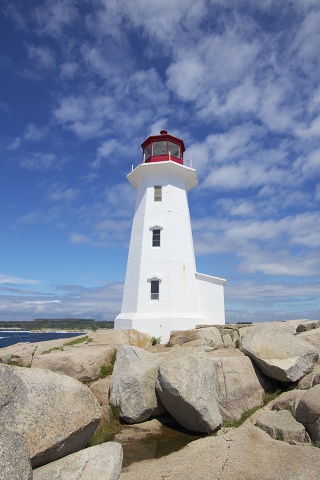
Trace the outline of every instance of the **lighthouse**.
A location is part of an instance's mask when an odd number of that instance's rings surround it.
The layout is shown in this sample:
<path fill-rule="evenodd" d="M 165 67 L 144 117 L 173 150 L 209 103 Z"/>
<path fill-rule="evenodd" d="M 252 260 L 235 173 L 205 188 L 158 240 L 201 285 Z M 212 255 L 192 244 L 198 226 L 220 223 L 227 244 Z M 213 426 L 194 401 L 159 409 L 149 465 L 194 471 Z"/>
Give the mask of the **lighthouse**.
<path fill-rule="evenodd" d="M 197 273 L 187 193 L 198 184 L 196 170 L 185 162 L 183 156 L 185 149 L 183 140 L 173 136 L 162 130 L 159 135 L 149 136 L 142 144 L 142 162 L 127 175 L 127 179 L 137 191 L 136 203 L 131 235 L 121 311 L 115 320 L 115 329 L 136 329 L 156 337 L 161 337 L 161 342 L 168 342 L 171 330 L 181 330 L 192 329 L 199 325 L 225 324 L 224 301 L 224 291 L 225 279 L 203 274 Z"/>

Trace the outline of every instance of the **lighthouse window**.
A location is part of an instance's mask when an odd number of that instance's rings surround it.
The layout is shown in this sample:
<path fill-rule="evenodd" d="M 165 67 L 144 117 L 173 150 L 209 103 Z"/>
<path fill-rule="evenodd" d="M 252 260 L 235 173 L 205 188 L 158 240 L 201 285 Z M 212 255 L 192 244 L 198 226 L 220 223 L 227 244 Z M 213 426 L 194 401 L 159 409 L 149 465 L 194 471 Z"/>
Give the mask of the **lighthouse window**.
<path fill-rule="evenodd" d="M 180 158 L 180 146 L 174 143 L 169 141 L 168 144 L 168 150 L 171 155 L 174 156 L 178 158 Z"/>
<path fill-rule="evenodd" d="M 154 229 L 152 232 L 152 246 L 155 247 L 160 247 L 160 229 Z"/>
<path fill-rule="evenodd" d="M 155 186 L 154 189 L 154 201 L 157 202 L 155 201 L 160 201 L 161 203 L 162 199 L 162 187 L 160 186 Z"/>
<path fill-rule="evenodd" d="M 159 300 L 159 280 L 151 280 L 151 300 Z"/>
<path fill-rule="evenodd" d="M 154 156 L 165 155 L 167 152 L 167 142 L 165 141 L 158 141 L 160 142 L 155 142 L 152 144 L 153 150 L 153 151 L 152 155 Z"/>

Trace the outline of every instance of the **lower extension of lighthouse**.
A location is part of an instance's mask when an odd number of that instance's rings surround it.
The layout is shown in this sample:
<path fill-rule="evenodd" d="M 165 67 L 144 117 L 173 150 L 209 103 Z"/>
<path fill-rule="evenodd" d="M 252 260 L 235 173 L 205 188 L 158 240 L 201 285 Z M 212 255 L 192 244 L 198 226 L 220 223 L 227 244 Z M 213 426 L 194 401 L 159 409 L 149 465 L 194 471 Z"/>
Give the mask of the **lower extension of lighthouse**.
<path fill-rule="evenodd" d="M 140 164 L 126 177 L 137 191 L 137 197 L 132 229 L 121 312 L 115 320 L 115 329 L 124 329 L 133 328 L 156 337 L 161 337 L 161 342 L 167 342 L 172 330 L 192 329 L 199 325 L 225 324 L 224 297 L 225 279 L 197 273 L 196 268 L 187 193 L 192 188 L 196 186 L 198 182 L 195 170 L 171 159 Z"/>

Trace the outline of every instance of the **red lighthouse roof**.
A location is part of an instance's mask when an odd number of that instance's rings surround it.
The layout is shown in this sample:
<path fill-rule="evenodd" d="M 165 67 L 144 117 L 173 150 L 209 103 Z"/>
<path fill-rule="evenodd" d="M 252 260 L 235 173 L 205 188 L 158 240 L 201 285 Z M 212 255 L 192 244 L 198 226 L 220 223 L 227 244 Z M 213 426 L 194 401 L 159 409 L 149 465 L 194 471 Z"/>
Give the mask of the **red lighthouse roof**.
<path fill-rule="evenodd" d="M 183 164 L 183 154 L 185 150 L 184 144 L 183 140 L 168 134 L 166 130 L 162 130 L 159 135 L 149 136 L 141 145 L 143 152 L 143 163 L 159 162 L 171 160 L 177 163 Z"/>

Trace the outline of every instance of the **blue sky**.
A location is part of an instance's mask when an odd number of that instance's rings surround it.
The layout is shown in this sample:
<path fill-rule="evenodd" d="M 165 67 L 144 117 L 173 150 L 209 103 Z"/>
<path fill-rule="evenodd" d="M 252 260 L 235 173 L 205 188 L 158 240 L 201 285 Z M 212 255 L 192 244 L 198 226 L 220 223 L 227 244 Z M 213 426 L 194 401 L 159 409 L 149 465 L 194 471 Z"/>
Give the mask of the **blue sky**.
<path fill-rule="evenodd" d="M 149 0 L 3 0 L 0 9 L 0 120 L 0 320 L 30 320 L 41 317 L 80 317 L 113 320 L 120 309 L 135 198 L 135 192 L 125 177 L 141 158 L 141 143 L 150 135 L 165 129 L 184 140 L 186 147 L 185 159 L 192 159 L 200 181 L 189 197 L 198 271 L 227 279 L 225 294 L 227 321 L 255 321 L 297 318 L 320 318 L 320 215 L 319 211 L 320 197 L 320 0 L 277 1 L 273 0 Z"/>

